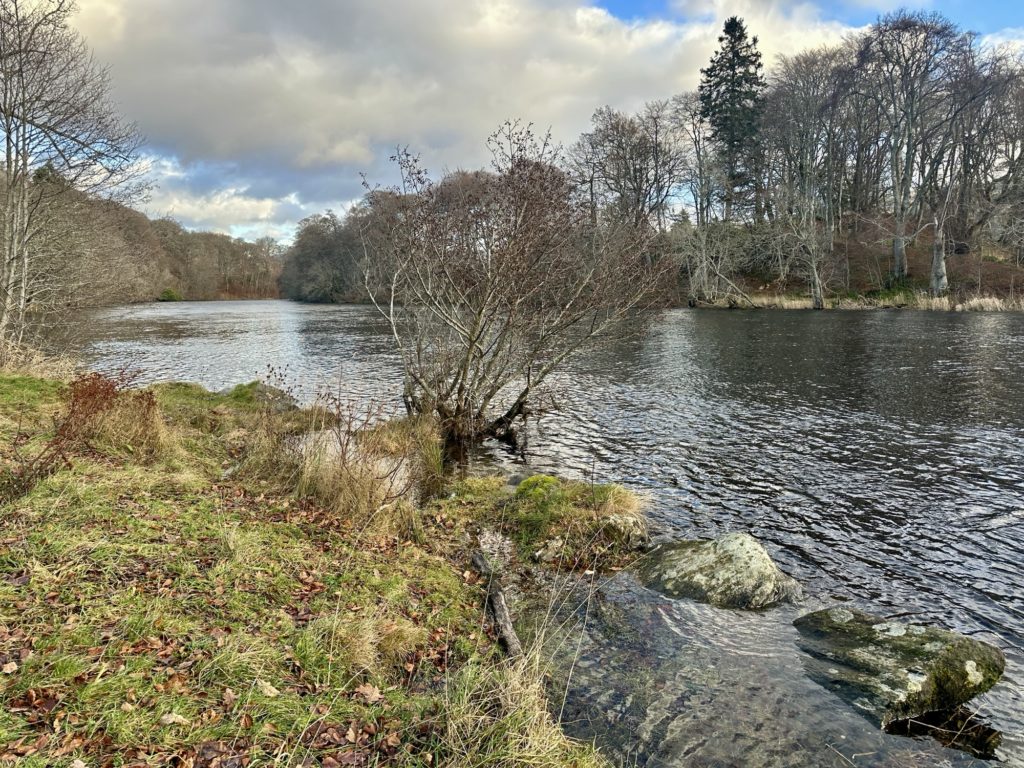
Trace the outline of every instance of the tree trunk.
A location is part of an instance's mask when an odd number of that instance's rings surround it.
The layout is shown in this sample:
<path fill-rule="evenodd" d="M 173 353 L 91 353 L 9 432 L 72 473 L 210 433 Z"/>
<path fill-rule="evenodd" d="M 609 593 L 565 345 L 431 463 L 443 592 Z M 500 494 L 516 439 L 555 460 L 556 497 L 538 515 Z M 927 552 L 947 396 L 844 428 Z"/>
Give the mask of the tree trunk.
<path fill-rule="evenodd" d="M 900 225 L 900 232 L 893 239 L 893 276 L 898 280 L 904 280 L 907 276 L 906 238 L 902 231 L 903 227 Z"/>
<path fill-rule="evenodd" d="M 931 277 L 931 291 L 933 296 L 938 297 L 944 295 L 948 289 L 947 270 L 946 270 L 944 233 L 937 215 L 934 219 L 935 235 L 933 246 Z"/>
<path fill-rule="evenodd" d="M 824 301 L 823 290 L 818 268 L 817 263 L 812 263 L 810 267 L 811 275 L 812 308 L 816 310 L 820 310 L 824 309 Z"/>

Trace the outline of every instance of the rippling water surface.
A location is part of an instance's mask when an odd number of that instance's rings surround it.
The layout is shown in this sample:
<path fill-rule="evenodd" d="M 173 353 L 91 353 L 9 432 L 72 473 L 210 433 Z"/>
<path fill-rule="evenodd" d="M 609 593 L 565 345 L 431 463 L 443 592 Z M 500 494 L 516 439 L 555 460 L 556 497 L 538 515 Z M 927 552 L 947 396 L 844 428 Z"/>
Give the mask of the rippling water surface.
<path fill-rule="evenodd" d="M 652 495 L 652 518 L 672 536 L 695 537 L 745 529 L 763 540 L 785 569 L 803 582 L 817 603 L 845 600 L 869 610 L 939 624 L 993 642 L 1008 655 L 1005 680 L 974 704 L 1005 737 L 998 758 L 1008 765 L 1024 765 L 1024 315 L 891 312 L 724 312 L 683 310 L 665 314 L 654 326 L 579 359 L 556 381 L 561 412 L 543 417 L 529 436 L 528 462 L 533 468 L 621 481 Z M 642 762 L 669 765 L 970 765 L 970 758 L 931 743 L 884 735 L 803 676 L 786 612 L 749 617 L 651 597 L 624 577 L 608 587 L 605 604 L 629 607 L 638 642 L 583 655 L 586 663 L 631 666 L 667 653 L 680 663 L 670 669 L 652 662 L 648 689 L 686 688 L 659 723 L 640 723 L 660 746 L 635 748 Z M 98 368 L 139 367 L 147 380 L 192 380 L 216 389 L 257 378 L 270 366 L 283 370 L 304 397 L 325 386 L 361 397 L 391 396 L 399 376 L 384 327 L 366 307 L 308 307 L 279 301 L 149 305 L 104 311 L 87 317 L 83 354 Z M 578 715 L 582 735 L 596 730 L 580 691 L 566 708 Z M 696 669 L 708 680 L 694 683 Z"/>

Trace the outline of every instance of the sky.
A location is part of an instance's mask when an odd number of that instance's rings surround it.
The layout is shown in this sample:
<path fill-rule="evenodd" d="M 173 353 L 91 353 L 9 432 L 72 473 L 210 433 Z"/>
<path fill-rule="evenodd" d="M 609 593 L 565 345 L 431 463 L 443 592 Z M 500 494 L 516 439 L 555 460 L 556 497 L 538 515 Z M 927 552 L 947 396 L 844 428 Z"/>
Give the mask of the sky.
<path fill-rule="evenodd" d="M 840 40 L 902 4 L 896 0 L 395 0 L 80 0 L 75 24 L 110 71 L 114 100 L 145 136 L 154 189 L 142 208 L 152 216 L 173 216 L 186 226 L 251 238 L 268 235 L 288 242 L 299 219 L 328 208 L 343 211 L 361 196 L 363 175 L 373 184 L 393 184 L 396 176 L 388 158 L 397 146 L 409 146 L 434 173 L 486 164 L 486 137 L 506 119 L 522 119 L 552 132 L 554 139 L 569 144 L 584 130 L 597 106 L 633 111 L 646 102 L 695 88 L 726 17 L 739 14 L 759 41 L 768 69 L 777 55 Z M 1024 40 L 1024 3 L 1013 0 L 911 0 L 901 5 L 940 12 L 991 42 L 1018 44 Z"/>

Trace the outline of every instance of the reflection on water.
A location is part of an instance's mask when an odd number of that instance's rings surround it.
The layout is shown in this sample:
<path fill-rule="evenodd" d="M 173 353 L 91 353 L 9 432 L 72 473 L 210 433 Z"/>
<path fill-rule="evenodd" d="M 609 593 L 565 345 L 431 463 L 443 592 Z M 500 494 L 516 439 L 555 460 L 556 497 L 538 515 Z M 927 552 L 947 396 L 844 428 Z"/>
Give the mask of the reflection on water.
<path fill-rule="evenodd" d="M 1024 316 L 888 312 L 669 312 L 649 330 L 586 356 L 555 381 L 563 411 L 543 417 L 530 432 L 530 467 L 621 481 L 652 494 L 652 517 L 675 536 L 711 536 L 743 529 L 762 539 L 784 567 L 823 600 L 844 599 L 868 610 L 940 624 L 997 643 L 1008 656 L 1007 676 L 977 707 L 1004 736 L 999 758 L 1024 766 L 1024 371 Z M 362 397 L 396 397 L 399 376 L 385 329 L 369 309 L 358 307 L 310 307 L 278 302 L 145 305 L 92 314 L 85 354 L 99 367 L 137 366 L 149 380 L 193 380 L 215 389 L 256 378 L 270 366 L 286 371 L 305 397 L 324 385 Z M 664 743 L 686 744 L 687 765 L 744 764 L 744 743 L 775 739 L 786 756 L 777 765 L 829 765 L 845 740 L 875 755 L 858 758 L 857 765 L 882 764 L 882 756 L 917 750 L 935 764 L 962 759 L 934 745 L 876 733 L 862 720 L 804 679 L 784 614 L 749 619 L 717 614 L 722 631 L 706 632 L 711 615 L 690 604 L 664 606 L 659 617 L 692 630 L 677 637 L 676 655 L 691 654 L 712 679 L 687 701 L 694 717 L 676 717 Z M 706 762 L 701 741 L 713 738 L 702 709 L 725 721 L 723 736 L 737 746 L 725 762 Z M 680 683 L 666 676 L 650 684 L 670 688 Z M 772 648 L 770 657 L 745 655 L 758 647 Z"/>

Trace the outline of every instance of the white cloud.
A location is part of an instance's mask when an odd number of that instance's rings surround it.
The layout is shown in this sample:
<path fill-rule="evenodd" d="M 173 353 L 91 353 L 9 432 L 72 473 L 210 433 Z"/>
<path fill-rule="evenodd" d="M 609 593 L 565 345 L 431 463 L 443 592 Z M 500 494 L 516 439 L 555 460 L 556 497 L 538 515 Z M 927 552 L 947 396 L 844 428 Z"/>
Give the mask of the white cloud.
<path fill-rule="evenodd" d="M 986 46 L 997 47 L 1006 47 L 1024 53 L 1024 27 L 1016 27 L 1014 28 L 1006 28 L 995 33 L 983 36 L 981 40 L 982 44 Z"/>
<path fill-rule="evenodd" d="M 164 167 L 167 187 L 154 200 L 191 226 L 280 229 L 285 215 L 295 217 L 359 196 L 359 172 L 387 181 L 386 157 L 396 144 L 411 145 L 432 168 L 476 166 L 484 161 L 484 139 L 504 118 L 519 117 L 552 128 L 557 139 L 571 141 L 587 124 L 594 109 L 604 103 L 627 110 L 695 86 L 726 16 L 742 14 L 770 64 L 776 54 L 840 39 L 849 29 L 823 17 L 814 4 L 783 0 L 685 0 L 686 18 L 624 22 L 582 0 L 392 0 L 372 3 L 359 0 L 309 0 L 289 4 L 269 0 L 80 0 L 79 25 L 101 60 L 111 64 L 115 93 L 126 115 L 138 121 L 154 152 L 174 161 Z"/>

